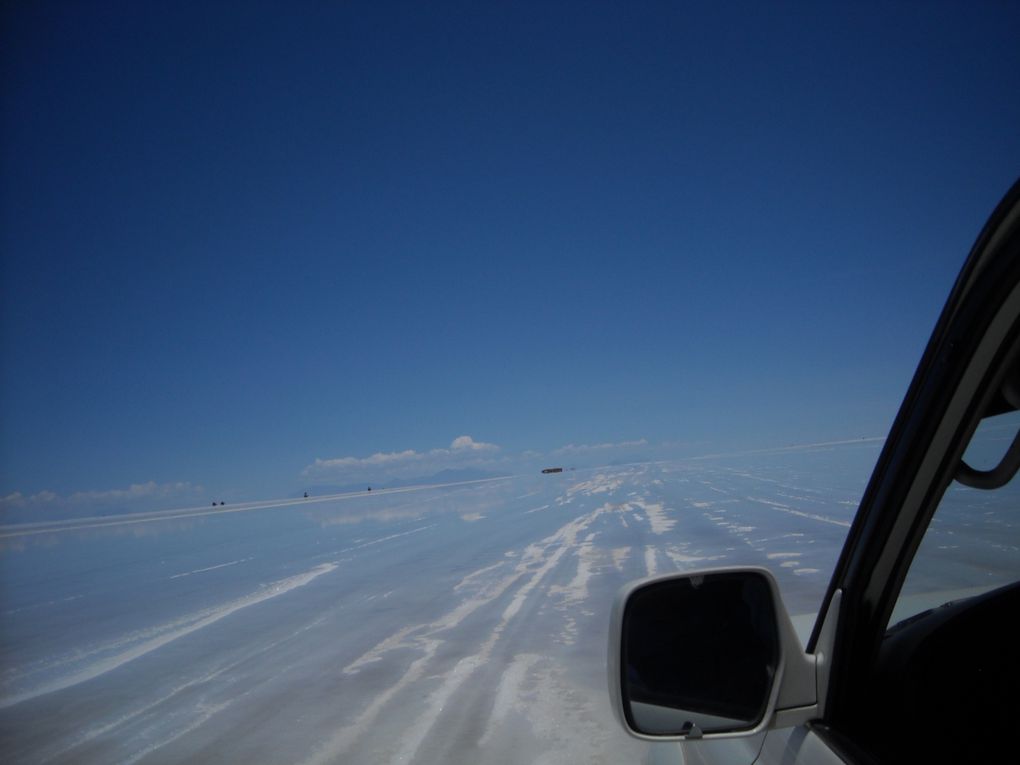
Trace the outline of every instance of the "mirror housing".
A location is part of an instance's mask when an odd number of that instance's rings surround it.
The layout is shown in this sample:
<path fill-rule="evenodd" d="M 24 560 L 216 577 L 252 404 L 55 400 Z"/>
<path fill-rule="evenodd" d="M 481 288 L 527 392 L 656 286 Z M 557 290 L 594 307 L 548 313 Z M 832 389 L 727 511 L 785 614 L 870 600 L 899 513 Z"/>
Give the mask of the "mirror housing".
<path fill-rule="evenodd" d="M 616 716 L 632 736 L 649 740 L 684 740 L 752 736 L 768 728 L 799 724 L 819 715 L 815 656 L 805 654 L 780 596 L 776 580 L 766 568 L 741 567 L 704 570 L 639 580 L 622 588 L 612 611 L 608 664 L 610 691 Z"/>

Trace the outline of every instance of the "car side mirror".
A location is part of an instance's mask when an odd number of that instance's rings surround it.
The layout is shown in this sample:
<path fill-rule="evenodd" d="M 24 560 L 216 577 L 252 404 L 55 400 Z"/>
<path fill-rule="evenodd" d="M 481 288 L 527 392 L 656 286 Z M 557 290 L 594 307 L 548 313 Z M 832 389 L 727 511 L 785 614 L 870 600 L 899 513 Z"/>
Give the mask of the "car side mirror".
<path fill-rule="evenodd" d="M 816 703 L 814 658 L 804 654 L 781 600 L 775 580 L 766 569 L 744 568 L 712 570 L 645 580 L 624 588 L 614 609 L 610 654 L 610 684 L 618 716 L 630 733 L 640 738 L 699 739 L 752 735 L 771 725 L 781 698 L 785 706 L 804 709 L 809 717 Z"/>

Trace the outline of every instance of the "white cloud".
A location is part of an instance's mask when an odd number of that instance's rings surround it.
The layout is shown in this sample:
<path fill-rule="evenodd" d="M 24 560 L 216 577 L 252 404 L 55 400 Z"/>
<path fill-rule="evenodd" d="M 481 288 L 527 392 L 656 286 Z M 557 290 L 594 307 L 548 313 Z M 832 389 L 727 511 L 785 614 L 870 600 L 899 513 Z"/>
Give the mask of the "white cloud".
<path fill-rule="evenodd" d="M 100 503 L 105 502 L 167 497 L 190 493 L 201 492 L 201 487 L 194 486 L 189 482 L 179 482 L 158 484 L 153 481 L 139 484 L 132 484 L 124 489 L 113 489 L 97 491 L 82 491 L 73 493 L 67 500 L 72 503 Z"/>
<path fill-rule="evenodd" d="M 329 459 L 322 459 L 318 458 L 310 465 L 305 467 L 301 474 L 308 476 L 317 474 L 351 472 L 361 469 L 405 463 L 421 460 L 425 455 L 412 450 L 405 450 L 401 452 L 376 453 L 364 458 L 352 457 L 345 457 Z"/>
<path fill-rule="evenodd" d="M 11 508 L 22 508 L 32 506 L 42 506 L 55 502 L 61 498 L 55 493 L 48 490 L 44 490 L 30 496 L 23 495 L 20 491 L 16 491 L 4 497 L 0 498 L 0 510 Z"/>
<path fill-rule="evenodd" d="M 648 446 L 647 439 L 642 438 L 637 440 L 619 442 L 617 443 L 585 444 L 576 445 L 571 443 L 553 451 L 552 454 L 557 455 L 573 455 L 594 452 L 599 452 L 614 449 L 627 449 Z"/>
<path fill-rule="evenodd" d="M 348 479 L 367 477 L 394 477 L 405 478 L 446 469 L 480 466 L 490 461 L 493 454 L 500 450 L 498 445 L 474 440 L 470 435 L 462 435 L 452 441 L 449 448 L 435 448 L 422 453 L 412 449 L 395 452 L 378 452 L 367 457 L 348 456 L 328 459 L 318 458 L 302 470 L 302 476 L 315 478 Z"/>
<path fill-rule="evenodd" d="M 494 451 L 500 448 L 494 444 L 482 442 L 474 441 L 471 436 L 465 435 L 461 435 L 452 441 L 450 448 L 455 451 L 461 450 L 484 451 Z"/>
<path fill-rule="evenodd" d="M 103 490 L 80 491 L 64 496 L 49 490 L 43 490 L 29 496 L 16 491 L 0 499 L 0 511 L 18 510 L 23 511 L 51 511 L 72 512 L 81 508 L 101 508 L 105 505 L 114 505 L 126 502 L 145 503 L 152 500 L 198 494 L 203 493 L 203 488 L 187 482 L 156 483 L 154 480 L 143 483 L 132 484 L 128 487 Z"/>
<path fill-rule="evenodd" d="M 5 509 L 9 507 L 20 507 L 26 505 L 26 498 L 20 492 L 16 491 L 4 497 L 0 498 L 0 509 Z"/>

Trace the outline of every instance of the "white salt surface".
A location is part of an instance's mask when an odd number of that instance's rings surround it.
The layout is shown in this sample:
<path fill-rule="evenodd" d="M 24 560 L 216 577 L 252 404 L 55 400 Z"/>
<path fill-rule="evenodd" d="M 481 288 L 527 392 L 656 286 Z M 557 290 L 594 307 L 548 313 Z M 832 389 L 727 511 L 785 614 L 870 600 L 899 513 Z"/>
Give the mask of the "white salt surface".
<path fill-rule="evenodd" d="M 247 511 L 119 525 L 107 518 L 100 527 L 32 535 L 6 532 L 19 543 L 0 549 L 3 580 L 0 689 L 0 737 L 5 761 L 29 763 L 180 763 L 199 761 L 280 763 L 497 762 L 641 762 L 649 746 L 626 735 L 612 717 L 604 672 L 609 608 L 619 587 L 637 577 L 721 565 L 766 565 L 774 571 L 793 610 L 816 610 L 845 533 L 845 508 L 821 504 L 828 473 L 809 486 L 751 465 L 741 467 L 698 461 L 576 471 L 568 476 L 526 476 L 500 481 L 311 503 L 249 504 Z M 124 533 L 132 525 L 146 527 L 146 534 Z"/>

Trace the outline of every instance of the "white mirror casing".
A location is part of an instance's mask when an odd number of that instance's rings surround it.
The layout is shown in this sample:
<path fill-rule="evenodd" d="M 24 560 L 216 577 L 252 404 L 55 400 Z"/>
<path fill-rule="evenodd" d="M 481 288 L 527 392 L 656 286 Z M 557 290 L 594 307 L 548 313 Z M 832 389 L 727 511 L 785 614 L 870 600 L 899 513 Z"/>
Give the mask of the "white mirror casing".
<path fill-rule="evenodd" d="M 645 578 L 628 584 L 619 592 L 613 606 L 611 617 L 608 662 L 608 674 L 611 702 L 617 719 L 632 736 L 649 741 L 684 741 L 750 737 L 770 729 L 796 726 L 821 716 L 828 680 L 829 658 L 839 612 L 840 594 L 838 590 L 830 602 L 814 653 L 805 652 L 782 600 L 775 577 L 766 569 L 759 567 L 727 567 Z M 778 663 L 762 719 L 755 726 L 729 731 L 704 732 L 698 729 L 682 734 L 671 735 L 649 734 L 634 729 L 628 720 L 625 708 L 625 691 L 622 687 L 622 660 L 624 615 L 632 594 L 649 586 L 719 574 L 753 574 L 764 577 L 768 582 L 779 642 Z"/>

